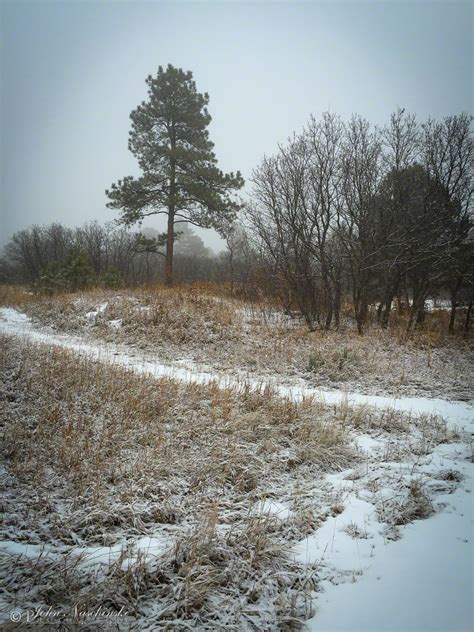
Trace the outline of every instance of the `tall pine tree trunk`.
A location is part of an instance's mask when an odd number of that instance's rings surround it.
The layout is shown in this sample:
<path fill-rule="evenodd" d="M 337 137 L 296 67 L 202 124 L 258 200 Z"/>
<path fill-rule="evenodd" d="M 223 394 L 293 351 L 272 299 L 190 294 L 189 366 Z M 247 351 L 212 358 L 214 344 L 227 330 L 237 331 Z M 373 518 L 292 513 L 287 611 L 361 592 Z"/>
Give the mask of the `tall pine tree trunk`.
<path fill-rule="evenodd" d="M 165 285 L 170 288 L 173 284 L 173 262 L 174 240 L 174 214 L 170 211 L 168 215 L 167 234 L 166 252 L 165 267 Z"/>
<path fill-rule="evenodd" d="M 173 130 L 171 138 L 171 152 L 172 154 L 170 160 L 170 182 L 168 214 L 167 235 L 166 251 L 165 270 L 165 286 L 170 287 L 173 285 L 173 269 L 174 235 L 175 204 L 176 184 L 176 163 L 174 155 L 176 144 Z"/>

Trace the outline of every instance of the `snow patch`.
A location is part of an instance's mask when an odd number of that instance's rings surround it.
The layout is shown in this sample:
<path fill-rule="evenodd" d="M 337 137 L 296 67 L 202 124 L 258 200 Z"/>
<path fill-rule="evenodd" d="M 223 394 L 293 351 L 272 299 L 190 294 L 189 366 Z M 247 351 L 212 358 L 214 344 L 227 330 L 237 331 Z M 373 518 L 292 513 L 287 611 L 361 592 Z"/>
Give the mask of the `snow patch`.
<path fill-rule="evenodd" d="M 105 303 L 100 304 L 96 310 L 94 310 L 87 312 L 85 316 L 88 321 L 94 322 L 99 315 L 103 313 L 106 309 L 108 305 L 108 302 L 103 302 Z"/>
<path fill-rule="evenodd" d="M 257 503 L 254 509 L 255 513 L 261 515 L 274 516 L 281 520 L 286 520 L 290 518 L 294 513 L 285 505 L 283 503 L 268 499 Z"/>

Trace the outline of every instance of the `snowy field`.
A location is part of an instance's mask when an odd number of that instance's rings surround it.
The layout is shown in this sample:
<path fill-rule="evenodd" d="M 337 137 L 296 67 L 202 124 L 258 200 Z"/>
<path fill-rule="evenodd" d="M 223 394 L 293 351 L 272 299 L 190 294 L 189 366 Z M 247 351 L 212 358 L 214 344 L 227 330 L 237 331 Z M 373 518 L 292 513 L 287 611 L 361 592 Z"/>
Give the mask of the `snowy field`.
<path fill-rule="evenodd" d="M 385 384 L 372 393 L 363 379 L 361 392 L 347 388 L 321 388 L 298 374 L 286 376 L 253 370 L 199 363 L 194 355 L 175 360 L 148 347 L 138 348 L 113 335 L 124 326 L 112 311 L 106 325 L 113 337 L 87 335 L 87 331 L 41 325 L 19 310 L 8 306 L 0 310 L 0 334 L 8 357 L 4 392 L 7 405 L 4 432 L 26 447 L 35 439 L 9 427 L 23 412 L 34 411 L 33 403 L 23 403 L 19 383 L 26 378 L 40 390 L 45 376 L 35 374 L 27 359 L 49 369 L 62 389 L 55 362 L 71 367 L 74 363 L 104 380 L 110 370 L 137 388 L 181 389 L 179 397 L 201 411 L 204 433 L 210 409 L 201 407 L 202 399 L 216 398 L 228 424 L 224 435 L 217 425 L 200 447 L 208 457 L 233 470 L 221 480 L 221 471 L 206 474 L 197 454 L 195 470 L 183 462 L 183 476 L 167 472 L 167 503 L 182 508 L 182 520 L 167 514 L 154 522 L 144 508 L 135 510 L 135 520 L 111 521 L 110 537 L 106 537 L 107 519 L 101 519 L 103 541 L 95 542 L 84 522 L 84 508 L 69 507 L 68 489 L 61 489 L 61 471 L 49 464 L 50 472 L 39 477 L 38 498 L 49 498 L 51 513 L 61 525 L 43 515 L 41 530 L 28 521 L 29 480 L 7 442 L 3 482 L 6 512 L 11 512 L 3 532 L 1 569 L 6 587 L 2 600 L 3 619 L 7 625 L 13 611 L 26 612 L 50 603 L 67 610 L 71 603 L 58 588 L 57 594 L 22 587 L 34 560 L 50 560 L 49 570 L 37 580 L 46 582 L 60 560 L 74 560 L 71 582 L 76 582 L 80 595 L 84 584 L 77 576 L 100 579 L 108 588 L 102 592 L 117 610 L 121 602 L 110 600 L 110 567 L 115 567 L 114 581 L 140 577 L 144 583 L 139 598 L 122 597 L 128 616 L 115 623 L 119 629 L 230 629 L 253 630 L 306 629 L 318 631 L 467 631 L 473 629 L 472 598 L 473 594 L 472 499 L 474 408 L 471 402 L 435 396 L 444 386 L 417 397 L 412 388 L 393 394 Z M 230 589 L 210 580 L 202 605 L 183 598 L 182 590 L 192 592 L 203 578 L 199 573 L 187 576 L 188 584 L 179 581 L 177 542 L 185 538 L 197 560 L 196 527 L 201 521 L 221 548 L 224 560 L 238 578 L 249 546 L 254 553 L 249 563 L 253 570 L 241 582 L 225 576 Z M 189 433 L 190 409 L 171 410 L 168 426 L 159 430 L 169 442 L 168 431 Z M 277 430 L 266 419 L 268 400 L 274 420 L 281 406 L 295 416 L 295 437 L 290 424 Z M 109 307 L 104 301 L 85 313 L 85 320 L 93 325 Z M 469 381 L 462 391 L 447 374 L 447 391 L 461 393 L 464 400 L 472 387 Z M 148 576 L 166 568 L 168 591 Z M 107 492 L 110 503 L 121 475 L 115 473 Z M 257 557 L 258 545 L 248 533 L 265 541 L 263 557 Z M 99 512 L 97 501 L 86 493 L 90 513 Z M 137 478 L 132 502 L 138 502 L 143 479 Z M 217 436 L 230 438 L 227 446 L 212 444 Z M 200 445 L 198 414 L 193 441 Z M 185 605 L 179 611 L 172 608 L 181 599 Z M 64 528 L 66 518 L 77 531 Z M 140 451 L 126 456 L 140 460 Z M 199 491 L 206 486 L 206 502 Z M 193 502 L 203 511 L 193 513 Z M 256 317 L 245 314 L 244 322 Z"/>
<path fill-rule="evenodd" d="M 35 324 L 46 328 L 52 333 L 68 333 L 93 342 L 106 342 L 125 348 L 128 354 L 150 354 L 165 364 L 179 363 L 193 371 L 230 374 L 233 378 L 244 379 L 255 376 L 284 383 L 298 381 L 306 387 L 354 392 L 372 395 L 411 396 L 469 401 L 472 397 L 474 355 L 468 341 L 458 337 L 453 339 L 441 334 L 446 328 L 436 323 L 439 313 L 432 314 L 434 328 L 427 324 L 425 332 L 417 334 L 417 341 L 404 341 L 404 322 L 397 325 L 385 331 L 375 325 L 364 338 L 354 333 L 354 325 L 349 315 L 345 316 L 338 331 L 327 332 L 321 331 L 310 332 L 295 314 L 289 315 L 275 309 L 272 305 L 252 304 L 182 288 L 167 292 L 159 288 L 155 290 L 122 290 L 120 294 L 110 291 L 100 290 L 48 298 L 16 293 L 9 305 L 29 314 Z"/>

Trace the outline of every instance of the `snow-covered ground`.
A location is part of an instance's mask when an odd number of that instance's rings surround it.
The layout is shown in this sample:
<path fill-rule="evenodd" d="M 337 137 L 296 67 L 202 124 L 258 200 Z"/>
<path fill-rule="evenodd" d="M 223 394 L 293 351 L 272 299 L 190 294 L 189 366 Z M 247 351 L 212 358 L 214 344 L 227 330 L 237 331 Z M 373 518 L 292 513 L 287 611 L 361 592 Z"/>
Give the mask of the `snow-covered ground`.
<path fill-rule="evenodd" d="M 189 291 L 175 290 L 171 292 L 125 291 L 118 295 L 114 292 L 98 291 L 82 293 L 78 296 L 29 297 L 23 303 L 13 296 L 11 306 L 25 311 L 37 326 L 50 327 L 52 331 L 71 334 L 93 342 L 104 342 L 120 345 L 130 354 L 137 350 L 146 351 L 163 364 L 174 364 L 180 360 L 183 366 L 212 373 L 226 372 L 245 377 L 250 373 L 277 379 L 280 383 L 290 378 L 299 378 L 301 385 L 323 389 L 341 389 L 353 392 L 384 396 L 394 394 L 401 396 L 437 398 L 465 401 L 470 400 L 469 380 L 473 380 L 474 350 L 467 339 L 458 336 L 445 338 L 441 324 L 429 317 L 425 330 L 408 340 L 398 313 L 388 331 L 369 324 L 366 336 L 356 336 L 353 321 L 347 313 L 336 330 L 329 332 L 322 330 L 311 332 L 296 314 L 293 318 L 269 305 L 247 303 Z"/>
<path fill-rule="evenodd" d="M 317 614 L 309 623 L 309 628 L 317 632 L 372 632 L 391 631 L 418 632 L 422 630 L 450 632 L 473 630 L 473 550 L 472 546 L 473 518 L 472 479 L 474 471 L 471 448 L 465 445 L 439 445 L 428 459 L 423 459 L 409 471 L 396 464 L 397 476 L 418 476 L 433 492 L 434 514 L 425 520 L 417 520 L 402 527 L 400 539 L 394 542 L 386 540 L 373 503 L 373 494 L 364 485 L 371 477 L 355 481 L 346 479 L 344 473 L 330 477 L 336 488 L 343 490 L 345 509 L 341 514 L 329 519 L 297 548 L 297 558 L 309 562 L 321 561 L 320 589 L 325 590 L 316 601 Z M 462 484 L 456 487 L 437 477 L 453 470 L 463 476 Z"/>
<path fill-rule="evenodd" d="M 0 333 L 26 338 L 41 344 L 58 346 L 99 361 L 127 367 L 139 373 L 204 384 L 214 382 L 221 386 L 241 387 L 245 383 L 255 388 L 267 385 L 280 394 L 299 401 L 306 397 L 320 398 L 330 405 L 374 407 L 378 409 L 403 411 L 415 415 L 440 415 L 450 428 L 458 431 L 459 440 L 421 451 L 417 445 L 420 437 L 410 436 L 388 438 L 361 432 L 353 437 L 354 444 L 364 456 L 364 466 L 327 476 L 324 482 L 326 496 L 334 496 L 341 508 L 322 523 L 320 527 L 294 548 L 294 558 L 317 570 L 320 591 L 315 596 L 316 616 L 308 622 L 308 628 L 315 631 L 392 631 L 417 632 L 422 630 L 465 631 L 473 629 L 472 597 L 473 593 L 473 550 L 472 546 L 473 506 L 472 498 L 474 409 L 471 403 L 414 397 L 393 398 L 350 392 L 310 388 L 298 379 L 288 382 L 252 374 L 220 373 L 208 371 L 189 362 L 165 363 L 150 354 L 131 353 L 125 348 L 36 328 L 27 316 L 11 308 L 2 308 L 0 312 Z M 415 501 L 423 501 L 428 507 L 426 519 L 400 521 L 389 531 L 382 517 L 395 506 L 406 506 Z M 292 514 L 288 506 L 277 498 L 260 504 L 258 511 L 273 514 L 284 520 Z M 84 552 L 87 557 L 97 555 L 113 556 L 119 553 L 118 547 Z M 138 542 L 138 548 L 162 547 L 163 543 L 147 540 Z M 405 455 L 402 459 L 391 458 L 398 453 Z"/>
<path fill-rule="evenodd" d="M 474 407 L 469 403 L 422 397 L 385 397 L 333 389 L 329 390 L 308 387 L 300 378 L 282 383 L 281 378 L 272 378 L 268 376 L 260 376 L 247 372 L 239 374 L 235 372 L 210 372 L 191 362 L 164 363 L 158 358 L 148 353 L 131 352 L 122 346 L 91 341 L 77 336 L 36 328 L 28 316 L 12 308 L 0 308 L 0 333 L 24 337 L 39 343 L 58 346 L 107 363 L 124 366 L 137 372 L 157 377 L 168 377 L 179 380 L 203 384 L 216 382 L 221 386 L 240 386 L 244 384 L 259 387 L 267 385 L 281 394 L 298 401 L 306 397 L 316 397 L 328 404 L 339 404 L 343 402 L 350 406 L 364 406 L 387 407 L 400 411 L 411 412 L 415 414 L 440 414 L 447 422 L 462 426 L 474 418 Z"/>

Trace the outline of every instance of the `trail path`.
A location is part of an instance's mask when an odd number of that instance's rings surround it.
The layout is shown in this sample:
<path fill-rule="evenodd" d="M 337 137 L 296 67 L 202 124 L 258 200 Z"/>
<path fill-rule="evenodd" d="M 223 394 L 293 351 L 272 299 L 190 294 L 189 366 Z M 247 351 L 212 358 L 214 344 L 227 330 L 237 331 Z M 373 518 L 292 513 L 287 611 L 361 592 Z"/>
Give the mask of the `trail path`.
<path fill-rule="evenodd" d="M 384 448 L 370 437 L 359 436 L 353 438 L 367 453 L 367 469 L 372 466 L 386 485 L 396 468 L 396 476 L 419 476 L 431 481 L 443 469 L 453 469 L 460 473 L 463 481 L 456 487 L 447 486 L 436 494 L 436 513 L 430 518 L 413 522 L 401 529 L 402 539 L 387 543 L 364 481 L 353 480 L 350 471 L 328 476 L 325 481 L 336 491 L 343 492 L 345 509 L 342 514 L 326 520 L 320 528 L 295 547 L 294 556 L 307 564 L 318 563 L 320 586 L 325 592 L 318 593 L 316 601 L 317 613 L 308 623 L 308 628 L 316 632 L 381 632 L 388 631 L 419 632 L 423 631 L 463 632 L 473 630 L 473 507 L 472 478 L 474 471 L 472 444 L 464 442 L 438 446 L 428 458 L 409 463 L 387 464 L 376 453 Z M 12 308 L 1 308 L 0 313 L 0 334 L 15 336 L 46 345 L 61 347 L 95 360 L 128 368 L 142 374 L 203 384 L 214 382 L 221 386 L 238 387 L 245 383 L 253 387 L 268 385 L 282 395 L 298 400 L 310 396 L 320 398 L 327 403 L 390 408 L 415 414 L 439 414 L 451 426 L 472 434 L 474 430 L 474 406 L 469 403 L 421 397 L 386 397 L 308 387 L 302 380 L 285 383 L 275 378 L 212 372 L 187 362 L 165 363 L 151 354 L 139 354 L 126 348 L 35 327 L 28 316 Z M 363 539 L 349 537 L 346 528 L 352 524 L 362 525 L 365 531 Z"/>
<path fill-rule="evenodd" d="M 74 351 L 81 355 L 114 365 L 124 366 L 137 372 L 157 377 L 167 377 L 183 381 L 205 384 L 216 381 L 220 386 L 240 387 L 244 382 L 254 387 L 268 385 L 281 394 L 297 401 L 310 396 L 322 399 L 329 404 L 339 404 L 346 401 L 348 405 L 381 407 L 420 414 L 438 414 L 451 424 L 459 425 L 474 424 L 474 406 L 469 403 L 422 397 L 396 397 L 378 396 L 340 390 L 325 390 L 307 386 L 302 379 L 284 383 L 278 378 L 261 377 L 251 374 L 240 376 L 235 374 L 206 371 L 191 363 L 162 363 L 158 357 L 148 354 L 140 354 L 112 344 L 93 341 L 81 337 L 49 331 L 34 326 L 28 316 L 12 308 L 0 308 L 0 333 L 18 336 L 46 345 L 57 346 Z"/>

